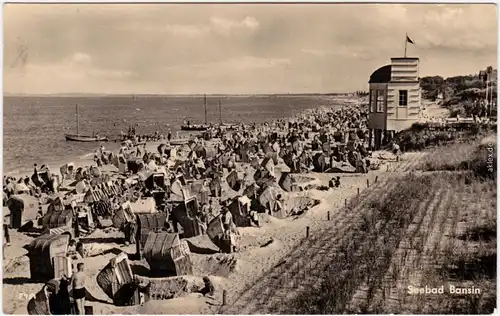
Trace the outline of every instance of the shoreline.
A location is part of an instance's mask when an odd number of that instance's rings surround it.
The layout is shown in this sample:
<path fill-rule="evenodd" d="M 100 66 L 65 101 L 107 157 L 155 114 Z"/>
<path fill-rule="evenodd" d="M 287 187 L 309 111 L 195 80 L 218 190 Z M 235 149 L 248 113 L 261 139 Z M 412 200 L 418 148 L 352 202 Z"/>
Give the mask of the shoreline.
<path fill-rule="evenodd" d="M 96 143 L 95 149 L 91 152 L 72 158 L 70 157 L 59 160 L 57 159 L 46 162 L 38 162 L 37 165 L 39 167 L 46 164 L 52 173 L 60 174 L 59 170 L 62 165 L 74 162 L 75 168 L 90 166 L 95 165 L 93 158 L 94 154 L 101 144 L 108 150 L 114 153 L 117 153 L 120 147 L 119 142 L 103 142 L 101 143 Z M 338 108 L 354 106 L 358 106 L 365 102 L 367 98 L 352 96 L 353 97 L 339 96 L 340 97 L 324 95 L 333 99 L 331 100 L 338 103 L 327 106 L 312 107 L 293 114 L 291 115 L 282 117 L 281 120 L 293 120 L 309 112 L 319 111 L 323 111 L 334 108 Z M 33 174 L 34 166 L 33 165 L 23 168 L 16 168 L 9 170 L 3 169 L 3 176 L 14 177 L 18 179 L 22 177 L 29 177 Z M 146 142 L 146 147 L 149 152 L 157 152 L 157 146 L 166 141 Z M 111 150 L 105 145 L 110 143 L 118 145 L 118 149 Z M 265 123 L 272 123 L 276 121 L 276 119 L 272 119 L 263 123 L 256 124 L 257 127 L 261 127 L 265 125 Z M 179 134 L 194 134 L 191 132 L 172 130 L 172 134 L 179 132 Z M 250 122 L 244 125 L 252 124 Z"/>

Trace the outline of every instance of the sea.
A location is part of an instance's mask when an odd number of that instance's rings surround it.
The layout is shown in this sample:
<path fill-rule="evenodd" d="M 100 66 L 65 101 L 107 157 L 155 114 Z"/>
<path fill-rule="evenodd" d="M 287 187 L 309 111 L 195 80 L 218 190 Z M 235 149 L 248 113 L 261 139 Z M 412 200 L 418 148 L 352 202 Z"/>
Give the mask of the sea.
<path fill-rule="evenodd" d="M 128 132 L 128 126 L 136 126 L 137 134 L 152 134 L 156 131 L 165 136 L 170 129 L 174 138 L 185 120 L 194 123 L 203 123 L 205 118 L 204 95 L 186 96 L 129 95 L 120 96 L 5 96 L 3 106 L 3 174 L 24 174 L 33 170 L 33 164 L 56 166 L 80 159 L 90 159 L 100 144 L 71 142 L 65 141 L 64 134 L 76 134 L 76 108 L 78 104 L 80 134 L 92 135 L 93 131 L 102 136 L 108 136 L 110 141 L 103 143 L 106 149 L 114 150 L 119 148 L 120 131 Z M 269 120 L 293 116 L 307 109 L 337 106 L 339 97 L 324 95 L 271 95 L 219 96 L 209 95 L 207 99 L 207 122 L 242 123 L 261 123 Z"/>

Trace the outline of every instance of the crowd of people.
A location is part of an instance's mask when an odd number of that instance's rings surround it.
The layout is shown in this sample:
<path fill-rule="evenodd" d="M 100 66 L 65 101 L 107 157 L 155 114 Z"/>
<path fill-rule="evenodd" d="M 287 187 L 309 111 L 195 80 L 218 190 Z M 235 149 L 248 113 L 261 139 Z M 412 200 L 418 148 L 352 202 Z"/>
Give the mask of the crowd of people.
<path fill-rule="evenodd" d="M 145 198 L 154 198 L 157 211 L 167 213 L 165 231 L 177 232 L 176 218 L 172 213 L 172 200 L 186 199 L 186 193 L 197 196 L 196 203 L 189 216 L 198 220 L 204 234 L 215 217 L 220 219 L 223 231 L 213 242 L 219 244 L 220 240 L 229 240 L 231 251 L 236 251 L 238 230 L 229 207 L 232 198 L 239 195 L 245 195 L 254 201 L 269 185 L 278 184 L 277 174 L 288 167 L 291 173 L 324 172 L 339 166 L 348 165 L 356 172 L 368 172 L 370 152 L 368 144 L 367 109 L 359 104 L 333 109 L 316 109 L 308 111 L 290 119 L 281 119 L 260 124 L 215 126 L 197 136 L 192 136 L 187 144 L 180 146 L 170 145 L 171 133 L 165 138 L 157 132 L 151 137 L 141 137 L 136 135 L 135 127 L 130 127 L 127 134 L 122 132 L 122 146 L 118 153 L 109 152 L 102 146 L 95 152 L 95 165 L 77 168 L 72 164 L 61 165 L 60 174 L 54 174 L 47 166 L 35 167 L 33 176 L 20 178 L 4 177 L 4 206 L 13 197 L 20 194 L 30 195 L 42 201 L 49 201 L 48 197 L 55 194 L 61 197 L 65 207 L 81 206 L 78 210 L 86 209 L 92 217 L 96 228 L 102 227 L 103 219 L 116 217 L 119 212 L 130 214 L 116 223 L 125 234 L 127 243 L 136 243 L 137 220 L 130 209 L 130 205 Z M 253 225 L 260 226 L 258 213 L 265 212 L 271 215 L 284 210 L 284 194 L 273 196 L 277 203 L 252 203 L 248 216 Z M 155 151 L 148 151 L 146 142 L 151 140 L 163 142 Z M 340 177 L 335 177 L 330 183 L 331 188 L 340 187 Z M 202 185 L 195 190 L 187 183 L 198 180 Z M 76 281 L 83 270 L 83 265 L 76 268 Z M 153 174 L 157 174 L 160 181 L 151 178 Z M 112 172 L 105 166 L 115 166 Z M 238 173 L 241 164 L 244 175 Z M 82 314 L 81 305 L 77 310 Z"/>

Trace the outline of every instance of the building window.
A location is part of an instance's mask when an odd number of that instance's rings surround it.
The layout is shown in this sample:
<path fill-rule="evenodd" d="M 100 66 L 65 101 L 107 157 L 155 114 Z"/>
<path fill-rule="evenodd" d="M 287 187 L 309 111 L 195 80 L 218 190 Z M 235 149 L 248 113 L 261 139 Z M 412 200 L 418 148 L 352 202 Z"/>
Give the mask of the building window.
<path fill-rule="evenodd" d="M 376 106 L 377 90 L 370 90 L 370 112 L 376 112 Z"/>
<path fill-rule="evenodd" d="M 376 112 L 384 112 L 385 94 L 385 90 L 377 90 Z"/>
<path fill-rule="evenodd" d="M 407 106 L 408 104 L 408 90 L 399 90 L 399 106 Z"/>

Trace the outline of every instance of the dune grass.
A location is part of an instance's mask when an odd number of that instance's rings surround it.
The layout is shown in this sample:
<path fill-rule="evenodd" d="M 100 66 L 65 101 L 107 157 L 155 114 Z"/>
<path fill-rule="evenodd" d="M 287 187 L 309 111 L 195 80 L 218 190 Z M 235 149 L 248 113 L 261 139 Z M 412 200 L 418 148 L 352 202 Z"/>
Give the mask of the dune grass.
<path fill-rule="evenodd" d="M 428 155 L 424 156 L 417 168 L 422 171 L 469 171 L 475 176 L 482 178 L 496 179 L 497 156 L 496 149 L 496 144 L 482 143 L 478 140 L 474 140 L 466 143 L 457 143 L 440 147 L 439 150 L 433 150 Z"/>
<path fill-rule="evenodd" d="M 417 211 L 413 199 L 422 200 L 429 196 L 432 189 L 431 182 L 433 177 L 427 176 L 419 177 L 408 175 L 400 180 L 406 185 L 396 186 L 383 201 L 376 198 L 365 202 L 365 214 L 362 221 L 358 225 L 357 229 L 352 230 L 350 238 L 346 238 L 344 243 L 340 245 L 338 254 L 323 275 L 323 280 L 319 289 L 301 294 L 294 302 L 291 313 L 310 314 L 335 314 L 347 312 L 347 304 L 358 287 L 364 283 L 368 284 L 368 291 L 374 292 L 380 285 L 381 279 L 386 272 L 390 265 L 392 254 L 396 249 L 405 230 L 412 220 Z M 370 293 L 367 300 L 370 301 Z"/>
<path fill-rule="evenodd" d="M 487 164 L 488 145 L 474 142 L 447 146 L 430 153 L 420 166 L 422 171 L 470 171 L 465 173 L 436 173 L 421 175 L 410 174 L 400 178 L 397 185 L 383 200 L 379 197 L 364 201 L 363 218 L 340 246 L 338 253 L 324 273 L 319 287 L 300 294 L 290 306 L 288 313 L 314 314 L 365 313 L 492 313 L 496 303 L 496 152 L 493 165 Z M 399 306 L 394 308 L 385 296 L 385 290 L 409 283 L 415 273 L 429 285 L 454 285 L 458 287 L 469 287 L 473 285 L 483 292 L 479 295 L 449 295 L 430 297 L 398 295 Z M 416 234 L 418 241 L 410 246 L 419 259 L 417 264 L 395 264 L 392 260 L 411 223 L 418 217 L 429 216 L 432 229 L 422 226 Z M 446 192 L 450 198 L 434 207 L 428 206 L 419 212 L 419 205 L 425 204 L 437 191 Z M 360 287 L 364 289 L 363 301 L 352 304 L 353 296 Z M 394 278 L 386 278 L 389 270 L 394 271 Z M 376 293 L 382 290 L 384 294 L 376 301 Z"/>

